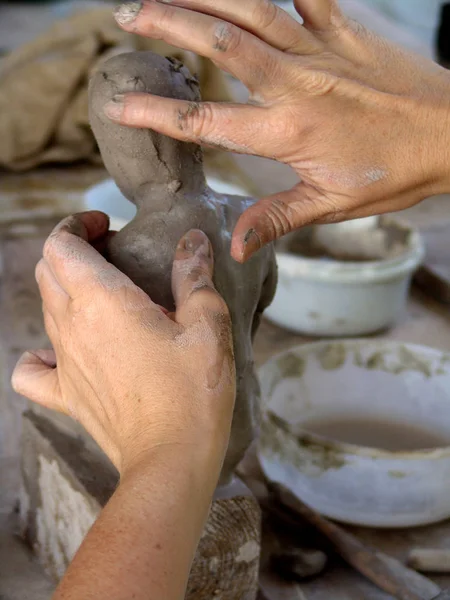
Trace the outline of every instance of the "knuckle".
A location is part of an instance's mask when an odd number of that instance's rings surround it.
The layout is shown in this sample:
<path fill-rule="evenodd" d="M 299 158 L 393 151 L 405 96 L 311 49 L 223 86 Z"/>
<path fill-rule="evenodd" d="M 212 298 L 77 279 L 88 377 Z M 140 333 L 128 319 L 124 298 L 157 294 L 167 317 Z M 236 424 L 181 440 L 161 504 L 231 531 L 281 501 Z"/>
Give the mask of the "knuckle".
<path fill-rule="evenodd" d="M 347 33 L 356 38 L 364 38 L 368 34 L 368 30 L 361 23 L 354 19 L 349 18 L 343 21 L 342 27 L 343 33 Z"/>
<path fill-rule="evenodd" d="M 329 207 L 327 211 L 321 220 L 325 222 L 330 224 L 342 222 L 342 221 L 346 220 L 346 212 L 343 210 L 336 207 Z"/>
<path fill-rule="evenodd" d="M 154 108 L 151 102 L 151 98 L 147 95 L 140 95 L 132 98 L 127 98 L 127 99 L 124 105 L 122 120 L 131 126 L 136 125 L 140 125 L 145 122 L 149 115 L 153 114 Z"/>
<path fill-rule="evenodd" d="M 326 96 L 332 93 L 335 89 L 338 83 L 338 78 L 335 76 L 327 72 L 319 70 L 308 72 L 308 75 L 303 85 L 304 90 L 311 96 Z"/>
<path fill-rule="evenodd" d="M 345 210 L 339 206 L 337 202 L 323 195 L 317 195 L 305 194 L 303 201 L 306 204 L 304 212 L 309 216 L 308 222 L 312 224 L 317 223 L 336 223 L 345 219 Z M 301 206 L 297 206 L 298 210 L 302 210 Z"/>
<path fill-rule="evenodd" d="M 201 283 L 203 285 L 207 285 L 211 286 L 212 285 L 209 274 L 208 265 L 201 263 L 200 264 L 193 266 L 188 273 L 188 277 L 193 284 L 197 284 Z"/>
<path fill-rule="evenodd" d="M 162 4 L 162 3 L 158 5 L 157 18 L 153 18 L 153 24 L 150 18 L 148 23 L 147 28 L 153 26 L 153 32 L 157 28 L 158 30 L 165 31 L 170 31 L 172 26 L 173 20 L 175 14 L 176 8 L 168 4 Z"/>
<path fill-rule="evenodd" d="M 295 213 L 289 205 L 280 199 L 274 199 L 269 206 L 266 216 L 271 232 L 271 239 L 277 239 L 285 235 L 294 229 L 295 225 Z"/>
<path fill-rule="evenodd" d="M 213 40 L 213 49 L 222 53 L 232 54 L 237 52 L 241 45 L 243 31 L 238 27 L 230 23 L 222 21 L 218 21 L 214 27 Z"/>
<path fill-rule="evenodd" d="M 270 28 L 277 19 L 279 15 L 279 8 L 272 2 L 267 0 L 263 0 L 262 2 L 256 4 L 253 11 L 252 19 L 252 23 L 254 23 L 258 29 L 266 29 Z"/>
<path fill-rule="evenodd" d="M 203 284 L 198 286 L 190 297 L 195 300 L 195 302 L 201 305 L 206 311 L 210 313 L 223 315 L 229 318 L 230 317 L 228 307 L 224 300 L 212 285 Z"/>
<path fill-rule="evenodd" d="M 204 137 L 211 130 L 214 119 L 214 112 L 213 105 L 207 102 L 201 103 L 195 102 L 191 102 L 185 110 L 178 111 L 177 119 L 178 127 L 181 131 L 185 132 L 186 136 L 191 136 L 197 139 Z"/>

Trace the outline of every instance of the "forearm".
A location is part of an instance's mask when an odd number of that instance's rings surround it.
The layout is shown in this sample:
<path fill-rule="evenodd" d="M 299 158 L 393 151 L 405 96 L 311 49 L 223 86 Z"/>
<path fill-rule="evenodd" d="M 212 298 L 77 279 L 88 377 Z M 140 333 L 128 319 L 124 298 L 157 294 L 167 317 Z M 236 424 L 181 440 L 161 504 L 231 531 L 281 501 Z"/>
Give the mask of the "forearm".
<path fill-rule="evenodd" d="M 163 448 L 157 450 L 151 458 L 125 475 L 114 495 L 87 536 L 58 589 L 53 600 L 85 599 L 134 600 L 183 600 L 192 562 L 208 513 L 220 466 L 208 457 L 199 459 L 197 450 L 189 448 Z"/>

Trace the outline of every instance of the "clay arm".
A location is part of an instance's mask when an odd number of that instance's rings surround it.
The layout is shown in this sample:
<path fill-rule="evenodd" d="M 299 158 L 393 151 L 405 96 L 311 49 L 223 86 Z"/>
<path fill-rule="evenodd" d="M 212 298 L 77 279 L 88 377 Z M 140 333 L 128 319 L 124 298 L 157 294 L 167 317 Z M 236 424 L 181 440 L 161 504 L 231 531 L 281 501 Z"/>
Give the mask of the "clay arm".
<path fill-rule="evenodd" d="M 260 299 L 256 309 L 252 326 L 252 339 L 253 339 L 260 325 L 263 313 L 271 304 L 275 296 L 278 279 L 278 270 L 275 257 L 273 254 L 271 259 L 267 276 L 264 282 Z"/>

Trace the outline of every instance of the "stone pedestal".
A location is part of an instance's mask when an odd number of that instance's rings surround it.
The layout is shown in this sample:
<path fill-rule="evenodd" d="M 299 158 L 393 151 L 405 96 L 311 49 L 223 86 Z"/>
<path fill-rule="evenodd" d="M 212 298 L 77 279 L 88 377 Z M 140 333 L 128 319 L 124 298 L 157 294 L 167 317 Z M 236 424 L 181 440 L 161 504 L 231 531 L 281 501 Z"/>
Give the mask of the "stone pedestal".
<path fill-rule="evenodd" d="M 56 581 L 60 579 L 101 510 L 114 491 L 119 477 L 104 455 L 82 437 L 63 430 L 46 418 L 30 411 L 24 414 L 22 463 L 23 483 L 20 506 L 22 533 L 30 542 L 43 565 Z M 214 501 L 194 562 L 188 587 L 186 600 L 255 600 L 257 595 L 260 551 L 260 510 L 257 502 L 244 486 L 239 486 L 235 496 L 225 494 Z"/>

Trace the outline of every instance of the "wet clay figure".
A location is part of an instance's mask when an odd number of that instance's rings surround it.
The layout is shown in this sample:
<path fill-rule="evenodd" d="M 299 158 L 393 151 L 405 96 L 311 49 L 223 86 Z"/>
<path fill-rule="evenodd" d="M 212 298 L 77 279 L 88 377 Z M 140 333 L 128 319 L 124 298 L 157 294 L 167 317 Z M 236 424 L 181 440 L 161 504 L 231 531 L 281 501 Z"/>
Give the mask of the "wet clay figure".
<path fill-rule="evenodd" d="M 239 264 L 230 257 L 231 236 L 239 217 L 253 201 L 247 198 L 218 194 L 207 187 L 203 169 L 202 152 L 199 146 L 174 140 L 147 129 L 133 129 L 115 124 L 105 116 L 103 108 L 115 95 L 130 92 L 143 92 L 190 101 L 189 110 L 195 110 L 200 97 L 198 82 L 181 63 L 145 51 L 118 55 L 102 65 L 92 79 L 90 86 L 90 112 L 91 122 L 105 165 L 121 191 L 137 208 L 137 215 L 132 222 L 111 239 L 108 259 L 127 275 L 157 303 L 172 311 L 174 307 L 171 286 L 171 274 L 175 250 L 180 239 L 189 229 L 200 229 L 208 235 L 214 250 L 216 287 L 227 303 L 232 318 L 237 377 L 237 396 L 230 443 L 221 477 L 221 485 L 228 483 L 234 471 L 256 434 L 259 399 L 260 393 L 253 362 L 252 339 L 258 327 L 262 312 L 272 301 L 276 287 L 276 266 L 273 246 L 265 247 L 245 264 Z M 180 128 L 187 115 L 179 114 Z"/>

